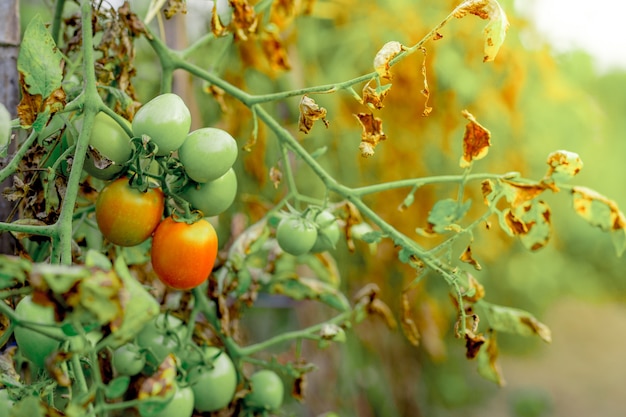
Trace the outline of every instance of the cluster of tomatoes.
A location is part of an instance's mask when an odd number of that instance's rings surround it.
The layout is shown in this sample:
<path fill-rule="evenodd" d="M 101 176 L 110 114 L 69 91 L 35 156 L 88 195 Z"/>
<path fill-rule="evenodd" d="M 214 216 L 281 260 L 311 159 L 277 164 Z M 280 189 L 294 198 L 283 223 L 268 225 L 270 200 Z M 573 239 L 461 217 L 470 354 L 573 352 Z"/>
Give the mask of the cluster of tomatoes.
<path fill-rule="evenodd" d="M 279 223 L 276 229 L 276 238 L 278 243 L 282 250 L 296 256 L 308 253 L 317 253 L 329 250 L 334 249 L 340 238 L 341 234 L 341 230 L 336 218 L 330 211 L 321 209 L 317 207 L 311 207 L 301 214 L 297 213 L 292 213 L 284 216 Z"/>
<path fill-rule="evenodd" d="M 162 282 L 175 289 L 186 290 L 196 287 L 207 279 L 214 265 L 218 247 L 217 236 L 212 224 L 204 218 L 222 213 L 233 203 L 237 190 L 237 180 L 233 167 L 238 154 L 237 143 L 233 137 L 221 129 L 206 127 L 190 132 L 191 118 L 189 110 L 179 96 L 168 93 L 156 97 L 141 107 L 130 124 L 134 137 L 149 141 L 153 149 L 152 161 L 145 174 L 148 179 L 139 187 L 127 176 L 123 176 L 106 185 L 98 196 L 95 212 L 98 226 L 104 237 L 111 243 L 122 246 L 135 246 L 153 237 L 151 251 L 153 269 Z M 117 122 L 103 112 L 96 116 L 89 145 L 98 152 L 89 152 L 83 168 L 93 176 L 106 181 L 121 174 L 134 151 L 131 139 Z M 172 165 L 173 152 L 177 152 L 176 163 L 185 175 L 185 181 L 177 188 L 158 182 L 166 177 L 162 172 Z M 186 203 L 195 215 L 170 215 L 162 220 L 169 196 L 175 204 Z M 110 161 L 105 167 L 98 158 Z"/>
<path fill-rule="evenodd" d="M 176 367 L 182 370 L 184 377 L 174 380 L 175 372 L 169 373 L 170 377 L 163 376 L 162 383 L 170 386 L 169 400 L 162 410 L 150 414 L 154 417 L 190 417 L 195 410 L 201 412 L 213 412 L 229 406 L 235 397 L 239 386 L 238 375 L 235 365 L 227 353 L 214 346 L 199 346 L 188 337 L 188 327 L 182 320 L 170 315 L 160 314 L 142 329 L 132 341 L 110 351 L 113 376 L 133 378 L 139 384 L 147 378 L 153 378 L 169 359 L 172 370 Z M 284 395 L 284 385 L 282 379 L 272 370 L 264 369 L 255 372 L 248 379 L 248 389 L 242 398 L 247 409 L 261 411 L 275 411 L 281 407 Z M 14 332 L 21 354 L 39 369 L 45 369 L 49 356 L 59 348 L 59 341 L 29 328 L 18 326 Z M 22 319 L 45 325 L 56 324 L 53 308 L 35 303 L 30 296 L 26 296 L 16 306 L 16 312 Z M 98 330 L 86 334 L 88 340 L 95 345 L 103 335 Z M 49 328 L 61 338 L 64 332 L 58 327 Z M 85 368 L 86 376 L 91 375 L 90 370 Z M 178 363 L 171 361 L 175 356 Z"/>

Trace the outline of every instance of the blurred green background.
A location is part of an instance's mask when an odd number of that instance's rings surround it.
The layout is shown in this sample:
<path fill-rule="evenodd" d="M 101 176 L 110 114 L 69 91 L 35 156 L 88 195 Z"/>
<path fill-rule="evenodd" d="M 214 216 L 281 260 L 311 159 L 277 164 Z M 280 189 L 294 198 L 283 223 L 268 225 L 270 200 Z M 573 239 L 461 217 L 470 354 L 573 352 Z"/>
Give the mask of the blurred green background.
<path fill-rule="evenodd" d="M 573 212 L 568 194 L 545 195 L 552 209 L 553 236 L 548 246 L 533 254 L 500 231 L 493 217 L 493 229 L 477 231 L 472 249 L 483 270 L 473 274 L 486 287 L 487 301 L 528 310 L 553 330 L 553 344 L 511 335 L 499 334 L 500 362 L 507 385 L 501 389 L 477 376 L 475 363 L 465 359 L 463 342 L 452 337 L 454 314 L 445 283 L 432 274 L 412 297 L 414 311 L 423 342 L 417 349 L 374 317 L 354 330 L 346 344 L 321 351 L 305 344 L 305 357 L 320 368 L 309 376 L 304 404 L 290 403 L 289 412 L 299 416 L 317 416 L 333 410 L 343 417 L 396 416 L 503 416 L 520 417 L 623 416 L 626 410 L 622 400 L 626 363 L 622 347 L 626 339 L 626 259 L 616 257 L 609 236 L 588 225 Z M 475 164 L 474 173 L 520 171 L 527 178 L 541 179 L 546 170 L 546 155 L 559 148 L 579 153 L 585 166 L 574 182 L 594 189 L 626 207 L 624 188 L 626 144 L 626 71 L 595 72 L 593 59 L 583 51 L 555 55 L 546 42 L 529 46 L 521 40 L 536 32 L 532 23 L 517 14 L 512 0 L 499 1 L 512 25 L 495 63 L 482 63 L 482 32 L 485 22 L 473 16 L 453 20 L 440 31 L 444 38 L 426 43 L 426 67 L 433 111 L 429 117 L 421 117 L 424 106 L 422 67 L 423 53 L 416 53 L 393 68 L 393 86 L 378 117 L 382 117 L 387 138 L 369 160 L 359 156 L 360 129 L 352 114 L 366 109 L 347 94 L 317 95 L 313 98 L 328 110 L 329 130 L 317 124 L 307 137 L 297 131 L 298 97 L 266 106 L 311 151 L 323 145 L 330 149 L 320 160 L 342 183 L 355 186 L 410 177 L 462 173 L 458 166 L 464 124 L 461 111 L 467 108 L 493 135 L 489 156 Z M 385 42 L 393 40 L 412 46 L 456 6 L 456 0 L 317 0 L 310 16 L 301 16 L 280 31 L 293 70 L 288 72 L 270 69 L 254 40 L 237 47 L 215 40 L 190 58 L 201 66 L 219 71 L 227 80 L 255 94 L 344 81 L 371 71 L 373 56 Z M 413 278 L 413 272 L 400 264 L 389 242 L 381 244 L 375 254 L 362 244 L 354 255 L 341 248 L 336 255 L 346 293 L 352 294 L 368 282 L 378 283 L 384 300 L 398 313 L 401 288 Z M 262 128 L 258 145 L 238 161 L 241 197 L 230 211 L 254 213 L 256 204 L 270 204 L 280 198 L 268 179 L 268 170 L 280 158 L 272 133 Z M 178 73 L 175 87 L 192 109 L 195 127 L 215 124 L 232 132 L 242 145 L 248 140 L 252 124 L 249 112 L 226 97 L 229 112 L 223 113 L 200 81 Z M 434 243 L 413 233 L 416 227 L 425 227 L 427 214 L 435 201 L 456 195 L 454 186 L 430 187 L 417 191 L 415 204 L 401 214 L 397 209 L 408 190 L 389 192 L 368 199 L 372 206 L 391 223 L 429 248 Z M 251 339 L 318 322 L 331 314 L 325 307 L 304 303 L 285 309 L 255 309 L 250 314 Z M 181 48 L 211 29 L 207 2 L 189 2 L 190 13 L 166 23 L 167 42 Z M 142 39 L 138 44 L 136 87 L 139 101 L 144 102 L 159 92 L 159 62 Z M 52 7 L 39 1 L 21 0 L 23 28 L 35 12 L 50 17 Z M 315 196 L 324 196 L 321 184 L 296 162 L 302 189 Z M 474 198 L 472 215 L 483 210 L 479 184 L 472 184 L 467 195 Z M 143 16 L 148 1 L 131 1 L 132 9 Z M 220 220 L 227 226 L 229 215 Z"/>

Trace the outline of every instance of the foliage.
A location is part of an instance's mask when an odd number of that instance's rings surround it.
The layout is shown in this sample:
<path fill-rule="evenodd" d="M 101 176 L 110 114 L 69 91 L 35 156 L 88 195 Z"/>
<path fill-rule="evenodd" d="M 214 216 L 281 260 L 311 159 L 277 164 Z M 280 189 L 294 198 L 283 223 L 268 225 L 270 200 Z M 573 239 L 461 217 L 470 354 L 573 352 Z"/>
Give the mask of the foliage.
<path fill-rule="evenodd" d="M 533 314 L 496 297 L 506 284 L 492 280 L 498 258 L 518 250 L 546 251 L 561 231 L 552 224 L 569 210 L 587 223 L 609 233 L 618 256 L 626 249 L 626 221 L 617 203 L 586 184 L 571 185 L 583 168 L 582 158 L 560 136 L 555 124 L 517 109 L 552 105 L 572 120 L 565 134 L 581 135 L 575 108 L 566 104 L 577 93 L 547 77 L 550 59 L 520 50 L 515 21 L 496 0 L 476 0 L 419 7 L 405 0 L 338 7 L 339 2 L 218 0 L 205 19 L 211 29 L 180 51 L 168 46 L 164 19 L 179 19 L 186 11 L 185 1 L 153 2 L 141 12 L 126 2 L 117 9 L 83 0 L 75 11 L 72 4 L 57 0 L 50 30 L 39 15 L 32 18 L 26 28 L 18 62 L 22 95 L 13 132 L 20 148 L 0 172 L 0 179 L 13 178 L 13 185 L 4 195 L 19 208 L 20 217 L 0 223 L 0 231 L 11 232 L 19 242 L 18 256 L 4 256 L 0 265 L 4 330 L 0 341 L 7 346 L 15 330 L 27 330 L 60 342 L 59 347 L 25 375 L 20 372 L 28 356 L 7 348 L 3 364 L 10 370 L 2 380 L 15 404 L 15 414 L 47 415 L 61 409 L 67 415 L 110 415 L 131 410 L 143 416 L 164 414 L 174 395 L 214 369 L 221 355 L 232 359 L 237 373 L 236 393 L 227 397 L 220 415 L 265 415 L 282 404 L 282 384 L 266 405 L 250 382 L 262 374 L 287 383 L 292 399 L 306 401 L 305 380 L 315 378 L 314 365 L 306 360 L 307 339 L 321 349 L 346 342 L 350 351 L 346 369 L 362 368 L 373 356 L 367 350 L 400 329 L 407 343 L 395 345 L 410 358 L 417 348 L 437 362 L 448 354 L 446 335 L 451 333 L 484 378 L 503 386 L 505 379 L 498 363 L 498 339 L 507 333 L 551 341 L 551 330 Z M 182 124 L 230 132 L 243 152 L 230 151 L 218 176 L 227 171 L 235 198 L 223 188 L 217 195 L 226 201 L 210 220 L 218 229 L 220 252 L 210 249 L 170 257 L 184 239 L 166 239 L 171 249 L 155 252 L 151 239 L 130 247 L 116 246 L 103 237 L 94 219 L 96 198 L 110 182 L 82 171 L 89 161 L 98 169 L 118 165 L 137 190 L 160 187 L 166 197 L 165 222 L 202 223 L 202 206 L 189 196 L 189 189 L 204 187 L 184 166 L 197 152 L 159 152 L 158 129 L 137 133 L 137 125 L 167 120 L 169 107 L 155 104 L 154 96 L 182 103 L 172 92 L 181 69 L 194 92 L 181 95 L 191 111 L 175 117 L 173 130 Z M 270 334 L 255 335 L 254 319 L 262 315 L 261 306 L 284 299 L 297 309 L 313 305 L 316 321 L 287 330 L 269 323 Z M 126 163 L 110 160 L 90 143 L 98 114 L 108 114 L 131 139 L 132 155 Z M 183 292 L 157 276 L 165 260 L 170 274 L 197 269 L 194 261 L 211 251 L 206 270 Z M 138 338 L 141 371 L 125 373 L 111 366 L 112 355 L 148 330 L 147 343 Z M 53 308 L 57 326 L 39 326 L 14 308 L 26 293 L 38 304 Z M 384 405 L 378 389 L 371 401 L 380 415 L 401 415 L 400 408 L 416 408 L 415 400 Z M 151 84 L 154 67 L 161 67 L 158 93 Z M 218 355 L 204 355 L 207 344 L 218 347 Z M 364 332 L 359 324 L 366 320 L 373 326 Z M 381 339 L 378 324 L 388 327 Z M 351 409 L 338 398 L 337 408 Z"/>

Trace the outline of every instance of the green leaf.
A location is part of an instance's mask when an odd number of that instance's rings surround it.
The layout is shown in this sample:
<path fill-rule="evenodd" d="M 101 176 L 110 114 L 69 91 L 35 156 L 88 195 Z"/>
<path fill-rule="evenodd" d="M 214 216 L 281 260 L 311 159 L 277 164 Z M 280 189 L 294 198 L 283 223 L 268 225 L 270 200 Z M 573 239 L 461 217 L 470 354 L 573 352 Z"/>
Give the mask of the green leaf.
<path fill-rule="evenodd" d="M 128 376 L 120 376 L 110 381 L 105 390 L 105 396 L 110 399 L 120 398 L 127 390 L 130 384 L 131 378 Z"/>
<path fill-rule="evenodd" d="M 547 343 L 551 343 L 551 331 L 546 325 L 540 322 L 531 314 L 523 310 L 514 308 L 495 305 L 480 300 L 477 304 L 485 309 L 490 327 L 495 330 L 505 332 L 518 334 L 524 336 L 538 336 Z"/>
<path fill-rule="evenodd" d="M 459 204 L 456 200 L 450 199 L 445 199 L 436 202 L 429 214 L 428 218 L 428 222 L 431 226 L 433 231 L 437 233 L 443 233 L 448 230 L 454 229 L 454 226 L 457 221 L 463 218 L 468 211 L 471 205 L 471 200 L 467 200 L 465 203 Z"/>
<path fill-rule="evenodd" d="M 350 309 L 350 304 L 343 293 L 339 289 L 335 288 L 327 283 L 312 278 L 300 277 L 290 277 L 276 280 L 270 284 L 270 292 L 276 294 L 281 294 L 297 300 L 307 299 L 318 300 L 340 311 L 346 311 Z"/>
<path fill-rule="evenodd" d="M 11 135 L 11 117 L 9 112 L 4 105 L 0 102 L 0 157 L 6 157 Z"/>
<path fill-rule="evenodd" d="M 50 96 L 53 92 L 61 87 L 63 76 L 61 64 L 62 56 L 57 47 L 53 39 L 43 22 L 40 15 L 35 15 L 26 28 L 21 45 L 17 62 L 18 71 L 22 74 L 27 91 L 32 95 L 41 95 L 44 99 Z"/>
<path fill-rule="evenodd" d="M 13 287 L 17 285 L 22 284 L 26 281 L 27 275 L 30 272 L 32 265 L 28 260 L 16 257 L 4 255 L 0 255 L 0 290 L 2 290 Z"/>
<path fill-rule="evenodd" d="M 38 397 L 33 396 L 29 396 L 22 399 L 13 406 L 10 410 L 8 415 L 11 417 L 21 417 L 25 416 L 34 417 L 42 417 L 46 416 L 46 408 Z"/>
<path fill-rule="evenodd" d="M 359 238 L 363 241 L 370 244 L 375 243 L 379 243 L 385 235 L 382 232 L 378 231 L 369 231 L 360 236 Z"/>

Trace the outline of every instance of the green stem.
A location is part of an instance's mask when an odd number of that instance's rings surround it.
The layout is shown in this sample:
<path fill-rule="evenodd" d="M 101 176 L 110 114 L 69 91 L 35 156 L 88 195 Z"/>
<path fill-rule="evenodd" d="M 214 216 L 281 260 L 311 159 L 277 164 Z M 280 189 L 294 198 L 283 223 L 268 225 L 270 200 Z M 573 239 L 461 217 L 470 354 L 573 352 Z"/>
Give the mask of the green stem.
<path fill-rule="evenodd" d="M 78 194 L 80 180 L 95 116 L 104 106 L 97 90 L 96 81 L 93 65 L 94 60 L 93 53 L 93 37 L 91 21 L 91 1 L 83 0 L 81 7 L 82 30 L 84 70 L 84 119 L 82 128 L 77 141 L 72 168 L 69 176 L 66 193 L 62 203 L 61 212 L 57 223 L 58 231 L 58 242 L 53 241 L 54 262 L 58 253 L 60 263 L 72 264 L 72 254 L 71 249 L 73 213 Z"/>
<path fill-rule="evenodd" d="M 55 43 L 58 45 L 60 40 L 60 31 L 61 27 L 62 15 L 65 3 L 65 0 L 56 0 L 54 13 L 52 25 L 51 35 Z"/>
<path fill-rule="evenodd" d="M 416 187 L 420 187 L 431 184 L 456 183 L 461 183 L 465 179 L 468 181 L 481 181 L 491 179 L 509 179 L 516 178 L 521 175 L 517 172 L 511 172 L 503 174 L 498 174 L 482 173 L 467 175 L 463 174 L 457 175 L 448 175 L 434 176 L 423 178 L 413 178 L 394 181 L 353 188 L 352 191 L 355 195 L 361 197 L 370 194 L 401 188 Z"/>
<path fill-rule="evenodd" d="M 0 170 L 0 182 L 2 182 L 11 175 L 15 172 L 19 164 L 26 153 L 30 148 L 39 135 L 33 130 L 27 139 L 20 147 L 9 163 L 5 167 Z"/>
<path fill-rule="evenodd" d="M 0 222 L 0 232 L 9 231 L 18 233 L 22 233 L 30 235 L 41 236 L 53 237 L 57 235 L 57 230 L 55 225 L 35 225 L 23 224 Z"/>
<path fill-rule="evenodd" d="M 342 324 L 350 320 L 356 312 L 352 310 L 349 310 L 338 315 L 327 321 L 310 326 L 310 327 L 294 331 L 283 333 L 266 340 L 265 341 L 239 348 L 237 353 L 241 357 L 247 357 L 259 352 L 264 351 L 275 345 L 289 341 L 302 339 L 306 338 L 311 339 L 318 339 L 320 338 L 315 336 L 321 331 L 323 327 L 329 324 Z"/>

